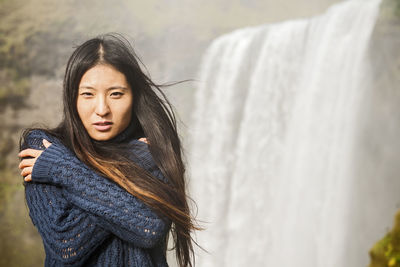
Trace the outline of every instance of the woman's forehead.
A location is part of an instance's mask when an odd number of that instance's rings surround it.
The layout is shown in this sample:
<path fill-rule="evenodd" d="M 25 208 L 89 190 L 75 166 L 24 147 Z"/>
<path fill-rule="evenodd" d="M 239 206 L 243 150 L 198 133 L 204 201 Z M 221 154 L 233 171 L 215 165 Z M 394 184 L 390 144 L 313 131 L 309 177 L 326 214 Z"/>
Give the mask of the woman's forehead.
<path fill-rule="evenodd" d="M 79 88 L 94 89 L 108 89 L 112 88 L 117 89 L 117 88 L 124 89 L 122 88 L 128 89 L 129 85 L 125 76 L 125 75 L 110 65 L 99 64 L 93 67 L 84 73 L 79 84 Z"/>

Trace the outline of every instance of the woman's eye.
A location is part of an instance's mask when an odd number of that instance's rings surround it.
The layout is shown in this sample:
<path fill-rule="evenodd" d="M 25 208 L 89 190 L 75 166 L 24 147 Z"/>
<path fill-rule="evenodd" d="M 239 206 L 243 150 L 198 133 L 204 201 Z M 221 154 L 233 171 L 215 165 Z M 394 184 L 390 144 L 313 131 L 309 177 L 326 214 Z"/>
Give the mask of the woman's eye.
<path fill-rule="evenodd" d="M 89 92 L 82 92 L 81 95 L 84 96 L 92 96 L 93 94 Z"/>
<path fill-rule="evenodd" d="M 112 95 L 110 96 L 119 97 L 123 95 L 123 93 L 119 92 L 114 92 L 110 94 Z"/>

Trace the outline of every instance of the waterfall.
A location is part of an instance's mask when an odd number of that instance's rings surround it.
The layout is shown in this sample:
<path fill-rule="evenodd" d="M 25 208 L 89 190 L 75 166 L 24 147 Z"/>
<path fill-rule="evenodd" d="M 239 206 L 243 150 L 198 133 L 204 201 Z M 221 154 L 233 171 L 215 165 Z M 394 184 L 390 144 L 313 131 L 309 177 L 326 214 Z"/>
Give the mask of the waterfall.
<path fill-rule="evenodd" d="M 195 107 L 190 135 L 189 167 L 190 175 L 190 192 L 198 206 L 198 219 L 205 221 L 206 230 L 197 234 L 197 240 L 210 254 L 196 249 L 198 266 L 275 266 L 334 267 L 355 266 L 346 261 L 345 250 L 352 245 L 347 226 L 351 219 L 349 205 L 355 185 L 352 164 L 357 154 L 354 144 L 357 137 L 357 122 L 369 76 L 365 56 L 370 35 L 373 29 L 379 9 L 380 0 L 351 0 L 334 5 L 323 14 L 312 18 L 241 29 L 222 36 L 213 41 L 204 56 L 200 72 L 200 85 L 196 93 Z M 361 267 L 368 263 L 368 252 L 360 250 L 357 260 Z"/>

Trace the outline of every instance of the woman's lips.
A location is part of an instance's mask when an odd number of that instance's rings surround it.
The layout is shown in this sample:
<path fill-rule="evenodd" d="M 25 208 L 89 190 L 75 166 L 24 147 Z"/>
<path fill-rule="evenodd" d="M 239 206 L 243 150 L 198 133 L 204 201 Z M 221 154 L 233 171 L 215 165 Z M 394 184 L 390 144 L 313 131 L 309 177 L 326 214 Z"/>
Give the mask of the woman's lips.
<path fill-rule="evenodd" d="M 110 129 L 111 129 L 112 125 L 112 122 L 97 122 L 93 124 L 95 129 L 99 131 L 106 131 Z"/>

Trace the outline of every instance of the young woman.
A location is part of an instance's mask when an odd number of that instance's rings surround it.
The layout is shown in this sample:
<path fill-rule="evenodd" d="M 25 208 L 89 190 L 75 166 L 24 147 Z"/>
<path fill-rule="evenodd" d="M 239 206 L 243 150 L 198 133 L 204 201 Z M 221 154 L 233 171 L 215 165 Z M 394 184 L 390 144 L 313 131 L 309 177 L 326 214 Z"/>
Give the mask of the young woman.
<path fill-rule="evenodd" d="M 185 169 L 181 155 L 181 145 L 177 132 L 175 117 L 170 104 L 161 90 L 142 71 L 132 47 L 122 36 L 109 34 L 89 40 L 77 47 L 68 61 L 63 86 L 64 117 L 59 126 L 53 129 L 26 129 L 21 139 L 20 166 L 21 174 L 24 178 L 25 193 L 31 219 L 42 237 L 46 254 L 45 266 L 167 266 L 166 253 L 169 231 L 172 235 L 177 261 L 180 266 L 193 266 L 194 260 L 192 231 L 201 229 L 195 226 L 187 203 Z"/>

